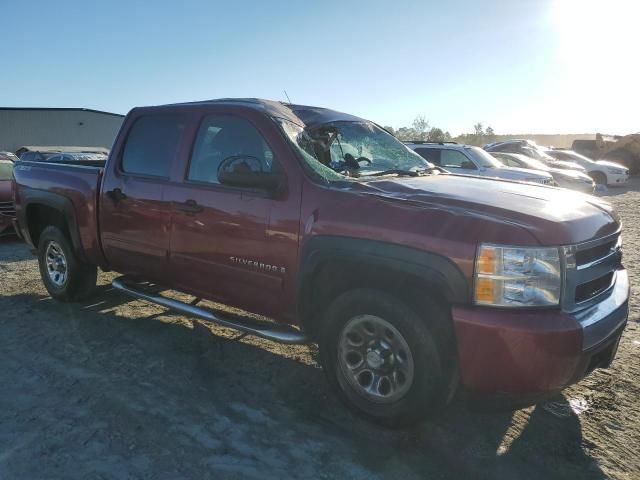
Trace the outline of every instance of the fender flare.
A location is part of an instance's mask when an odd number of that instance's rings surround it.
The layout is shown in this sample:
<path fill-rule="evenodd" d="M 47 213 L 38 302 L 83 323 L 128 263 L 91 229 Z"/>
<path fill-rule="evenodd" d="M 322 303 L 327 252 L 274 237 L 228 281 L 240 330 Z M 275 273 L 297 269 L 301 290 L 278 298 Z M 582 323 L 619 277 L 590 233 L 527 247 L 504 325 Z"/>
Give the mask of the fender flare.
<path fill-rule="evenodd" d="M 27 214 L 29 207 L 35 205 L 42 205 L 53 209 L 61 213 L 66 222 L 72 245 L 76 254 L 84 259 L 84 252 L 81 242 L 79 228 L 76 218 L 75 209 L 71 200 L 63 195 L 57 193 L 25 187 L 21 188 L 21 201 L 22 207 L 18 213 L 18 223 L 22 226 L 22 230 L 25 237 L 25 241 L 34 248 L 37 248 L 30 235 Z"/>
<path fill-rule="evenodd" d="M 303 246 L 299 264 L 298 297 L 299 312 L 309 292 L 309 287 L 312 283 L 314 275 L 325 262 L 343 260 L 353 262 L 362 262 L 367 265 L 384 267 L 401 273 L 405 273 L 441 287 L 447 301 L 453 304 L 468 303 L 470 296 L 469 283 L 460 268 L 449 259 L 438 254 L 401 245 L 375 240 L 336 236 L 321 235 L 310 238 Z"/>

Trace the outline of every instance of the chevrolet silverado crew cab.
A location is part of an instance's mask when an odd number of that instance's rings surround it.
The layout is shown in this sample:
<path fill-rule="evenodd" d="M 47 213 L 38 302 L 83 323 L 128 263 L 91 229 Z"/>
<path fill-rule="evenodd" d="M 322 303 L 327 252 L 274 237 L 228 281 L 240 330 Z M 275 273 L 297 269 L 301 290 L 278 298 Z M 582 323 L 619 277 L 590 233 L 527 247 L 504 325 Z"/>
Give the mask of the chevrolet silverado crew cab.
<path fill-rule="evenodd" d="M 433 415 L 456 394 L 494 398 L 514 404 L 530 404 L 559 391 L 612 360 L 627 319 L 629 282 L 621 261 L 621 225 L 610 205 L 596 198 L 547 186 L 451 174 L 432 164 L 372 122 L 328 109 L 249 99 L 229 99 L 133 109 L 126 117 L 104 166 L 88 162 L 17 162 L 14 174 L 18 231 L 37 251 L 42 281 L 53 298 L 71 302 L 89 296 L 96 283 L 96 268 L 120 272 L 112 286 L 130 295 L 257 336 L 287 343 L 318 342 L 327 380 L 349 407 L 375 421 L 389 425 L 407 424 Z M 202 298 L 260 315 L 233 316 L 199 303 Z M 196 297 L 189 303 L 167 296 L 164 290 L 176 290 Z"/>

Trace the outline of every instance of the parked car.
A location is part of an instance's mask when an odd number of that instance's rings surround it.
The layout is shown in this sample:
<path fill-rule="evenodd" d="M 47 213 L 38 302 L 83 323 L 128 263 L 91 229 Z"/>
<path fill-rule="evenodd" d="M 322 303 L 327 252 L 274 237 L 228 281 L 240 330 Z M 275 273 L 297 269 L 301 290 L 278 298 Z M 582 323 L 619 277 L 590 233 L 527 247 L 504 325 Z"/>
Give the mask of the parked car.
<path fill-rule="evenodd" d="M 491 177 L 549 185 L 553 185 L 553 178 L 550 173 L 544 171 L 511 167 L 505 165 L 478 147 L 450 142 L 432 143 L 431 142 L 404 142 L 411 149 L 430 162 L 450 172 L 463 175 L 467 175 Z"/>
<path fill-rule="evenodd" d="M 560 161 L 549 155 L 546 150 L 533 141 L 520 139 L 511 140 L 491 143 L 484 146 L 483 148 L 490 153 L 499 152 L 521 154 L 540 161 L 553 168 L 560 169 L 575 170 L 585 172 L 585 169 L 577 163 L 568 161 Z"/>
<path fill-rule="evenodd" d="M 611 186 L 622 185 L 626 184 L 629 178 L 629 169 L 621 164 L 605 160 L 599 160 L 595 161 L 574 151 L 566 149 L 553 149 L 546 152 L 558 160 L 564 160 L 574 162 L 582 166 L 586 171 L 594 180 L 598 184 L 602 184 Z"/>
<path fill-rule="evenodd" d="M 596 369 L 610 365 L 628 317 L 629 280 L 621 261 L 621 223 L 609 204 L 598 198 L 533 184 L 445 173 L 370 121 L 328 109 L 252 99 L 230 99 L 132 109 L 125 119 L 104 168 L 62 163 L 17 161 L 14 171 L 19 234 L 37 251 L 42 281 L 52 298 L 71 302 L 90 295 L 95 286 L 97 267 L 123 273 L 112 282 L 113 287 L 129 295 L 250 334 L 285 343 L 319 342 L 320 358 L 329 382 L 348 407 L 382 424 L 407 424 L 432 416 L 458 392 L 529 405 L 558 392 Z M 200 306 L 199 298 L 214 300 L 273 320 L 230 315 Z M 191 303 L 166 296 L 150 283 L 196 296 Z"/>
<path fill-rule="evenodd" d="M 14 162 L 19 159 L 18 158 L 14 153 L 6 151 L 0 151 L 0 160 L 5 160 L 13 162 Z"/>
<path fill-rule="evenodd" d="M 102 147 L 64 146 L 24 146 L 17 150 L 20 159 L 26 161 L 45 161 L 50 157 L 63 154 L 70 155 L 89 156 L 96 155 L 101 157 L 99 158 L 106 158 L 110 150 Z"/>
<path fill-rule="evenodd" d="M 631 134 L 623 136 L 615 136 L 603 135 L 597 132 L 595 140 L 574 140 L 572 146 L 572 150 L 591 159 L 598 160 L 598 159 L 614 161 L 623 165 L 633 174 L 640 172 L 640 133 Z"/>
<path fill-rule="evenodd" d="M 1 236 L 12 231 L 13 225 L 13 220 L 15 216 L 15 211 L 12 190 L 12 176 L 13 162 L 9 160 L 0 160 L 0 236 Z"/>
<path fill-rule="evenodd" d="M 562 169 L 550 167 L 546 164 L 539 160 L 520 154 L 500 152 L 493 152 L 492 155 L 507 166 L 513 167 L 524 168 L 549 172 L 552 176 L 557 186 L 564 188 L 580 191 L 586 193 L 593 193 L 595 189 L 595 184 L 593 179 L 585 173 L 574 170 Z"/>
<path fill-rule="evenodd" d="M 20 154 L 20 160 L 25 161 L 46 161 L 47 158 L 56 154 L 58 152 L 49 152 L 31 151 L 27 151 Z"/>

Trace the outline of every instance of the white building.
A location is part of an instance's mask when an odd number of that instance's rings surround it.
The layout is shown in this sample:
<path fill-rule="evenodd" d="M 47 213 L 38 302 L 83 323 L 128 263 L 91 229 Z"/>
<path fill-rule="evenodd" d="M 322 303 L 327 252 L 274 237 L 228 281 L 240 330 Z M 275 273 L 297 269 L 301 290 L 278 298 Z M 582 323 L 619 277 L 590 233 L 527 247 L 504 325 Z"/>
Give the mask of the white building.
<path fill-rule="evenodd" d="M 27 145 L 43 146 L 54 145 L 103 147 L 110 148 L 125 116 L 118 114 L 82 108 L 34 108 L 0 107 L 0 151 L 9 151 L 14 152 L 21 147 Z"/>

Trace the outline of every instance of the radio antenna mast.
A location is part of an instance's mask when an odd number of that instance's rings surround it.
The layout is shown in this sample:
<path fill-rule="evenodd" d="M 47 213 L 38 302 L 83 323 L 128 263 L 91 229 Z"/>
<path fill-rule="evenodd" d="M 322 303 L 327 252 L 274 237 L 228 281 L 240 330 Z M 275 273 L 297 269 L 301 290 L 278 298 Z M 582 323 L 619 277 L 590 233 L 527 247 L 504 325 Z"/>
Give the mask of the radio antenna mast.
<path fill-rule="evenodd" d="M 291 104 L 292 103 L 285 89 L 284 92 L 289 104 Z"/>

